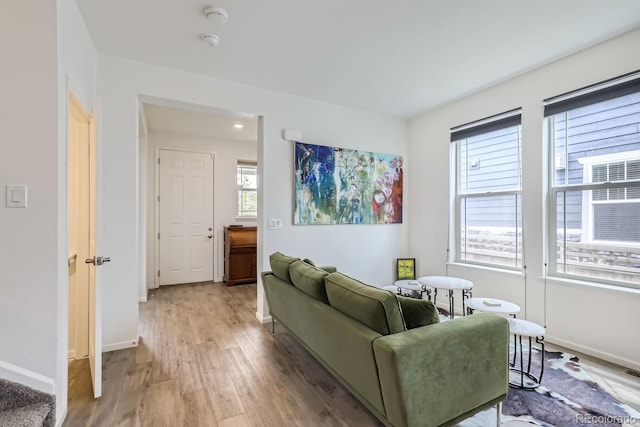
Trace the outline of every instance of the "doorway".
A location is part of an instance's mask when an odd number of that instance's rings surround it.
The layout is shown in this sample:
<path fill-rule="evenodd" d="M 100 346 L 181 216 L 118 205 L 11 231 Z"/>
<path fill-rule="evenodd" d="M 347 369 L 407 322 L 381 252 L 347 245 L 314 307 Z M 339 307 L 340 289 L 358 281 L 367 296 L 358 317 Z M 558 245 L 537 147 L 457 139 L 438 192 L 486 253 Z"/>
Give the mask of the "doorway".
<path fill-rule="evenodd" d="M 169 259 L 161 262 L 160 248 L 167 234 L 159 228 L 163 217 L 167 219 L 171 212 L 161 215 L 161 210 L 171 207 L 169 196 L 162 193 L 168 184 L 161 185 L 160 169 L 168 164 L 159 154 L 182 152 L 204 155 L 213 154 L 213 210 L 212 223 L 205 228 L 205 237 L 212 245 L 211 259 L 213 263 L 212 276 L 207 281 L 222 282 L 224 271 L 224 229 L 230 225 L 257 226 L 257 217 L 242 216 L 238 214 L 238 164 L 257 163 L 258 147 L 258 115 L 243 113 L 144 96 L 140 96 L 139 125 L 139 153 L 144 162 L 140 168 L 139 178 L 141 203 L 145 211 L 141 218 L 141 229 L 145 234 L 141 241 L 146 241 L 146 285 L 142 285 L 140 301 L 146 301 L 147 290 L 154 289 L 162 285 L 181 282 L 188 283 L 193 279 L 165 281 L 167 268 L 176 268 L 176 258 L 166 251 Z M 178 256 L 177 261 L 188 267 L 182 256 Z M 182 178 L 175 178 L 176 184 Z"/>

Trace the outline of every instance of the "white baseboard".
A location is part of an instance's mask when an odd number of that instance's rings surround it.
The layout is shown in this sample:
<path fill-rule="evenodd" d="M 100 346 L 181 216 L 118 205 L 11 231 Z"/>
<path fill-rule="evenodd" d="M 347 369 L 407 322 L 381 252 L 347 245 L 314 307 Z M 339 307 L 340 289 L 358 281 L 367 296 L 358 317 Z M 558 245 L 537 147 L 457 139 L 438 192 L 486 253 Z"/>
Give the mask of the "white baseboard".
<path fill-rule="evenodd" d="M 272 320 L 272 316 L 266 316 L 264 317 L 259 314 L 261 313 L 256 312 L 256 317 L 259 322 L 263 324 L 270 323 Z"/>
<path fill-rule="evenodd" d="M 138 339 L 135 340 L 122 342 L 109 344 L 107 345 L 103 345 L 102 351 L 104 352 L 108 352 L 125 349 L 137 347 L 138 343 Z"/>
<path fill-rule="evenodd" d="M 13 382 L 25 385 L 48 394 L 54 394 L 55 392 L 54 387 L 56 382 L 51 378 L 47 377 L 37 373 L 3 361 L 0 361 L 0 378 Z"/>
<path fill-rule="evenodd" d="M 65 420 L 67 413 L 67 406 L 66 404 L 62 405 L 59 405 L 56 401 L 56 422 L 55 427 L 61 427 L 63 424 Z"/>
<path fill-rule="evenodd" d="M 567 340 L 547 335 L 545 338 L 545 342 L 547 342 L 565 347 L 570 350 L 574 350 L 618 365 L 638 371 L 640 371 L 640 362 L 622 357 L 617 356 L 613 354 L 595 349 Z"/>
<path fill-rule="evenodd" d="M 139 297 L 139 302 L 147 302 L 147 296 L 141 296 L 143 297 Z"/>
<path fill-rule="evenodd" d="M 72 360 L 76 359 L 76 351 L 75 349 L 73 350 L 69 350 L 68 355 L 68 360 Z"/>

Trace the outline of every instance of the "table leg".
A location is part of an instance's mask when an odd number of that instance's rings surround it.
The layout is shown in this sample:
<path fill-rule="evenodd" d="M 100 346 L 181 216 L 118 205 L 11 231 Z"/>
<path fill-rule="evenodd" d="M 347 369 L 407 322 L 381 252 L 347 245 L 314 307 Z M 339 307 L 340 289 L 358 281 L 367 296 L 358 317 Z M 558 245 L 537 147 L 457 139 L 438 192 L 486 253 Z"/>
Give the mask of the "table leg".
<path fill-rule="evenodd" d="M 448 290 L 449 306 L 449 310 L 450 316 L 449 314 L 450 319 L 454 319 L 454 294 L 453 290 Z"/>
<path fill-rule="evenodd" d="M 471 314 L 473 313 L 469 313 L 470 309 L 466 308 L 466 299 L 470 298 L 472 294 L 470 290 L 467 290 L 463 289 L 462 292 L 462 300 L 463 312 L 463 316 L 466 316 L 467 314 Z"/>

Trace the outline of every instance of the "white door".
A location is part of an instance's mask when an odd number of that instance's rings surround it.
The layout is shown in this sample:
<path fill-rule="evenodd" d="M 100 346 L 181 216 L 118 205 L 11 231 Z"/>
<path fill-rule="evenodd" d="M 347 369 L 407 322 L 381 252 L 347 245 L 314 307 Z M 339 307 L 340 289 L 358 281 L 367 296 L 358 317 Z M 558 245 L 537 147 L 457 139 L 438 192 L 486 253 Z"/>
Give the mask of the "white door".
<path fill-rule="evenodd" d="M 91 258 L 85 260 L 89 267 L 89 360 L 94 393 L 94 398 L 101 397 L 102 375 L 102 311 L 101 266 L 106 262 L 110 262 L 110 258 L 101 256 L 100 241 L 100 205 L 98 204 L 101 178 L 101 170 L 98 168 L 96 118 L 100 104 L 98 103 L 90 122 L 89 153 L 89 251 Z"/>
<path fill-rule="evenodd" d="M 159 285 L 165 285 L 209 281 L 213 280 L 213 154 L 166 150 L 159 150 L 159 157 L 159 268 Z"/>

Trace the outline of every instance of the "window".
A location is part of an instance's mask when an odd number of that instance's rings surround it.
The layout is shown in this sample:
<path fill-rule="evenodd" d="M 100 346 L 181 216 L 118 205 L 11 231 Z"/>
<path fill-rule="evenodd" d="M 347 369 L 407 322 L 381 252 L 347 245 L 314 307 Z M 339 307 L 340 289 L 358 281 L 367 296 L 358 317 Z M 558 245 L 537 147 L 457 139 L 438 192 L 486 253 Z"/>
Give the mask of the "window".
<path fill-rule="evenodd" d="M 240 218 L 257 218 L 257 167 L 256 163 L 246 162 L 238 162 L 237 167 L 237 182 L 238 204 L 238 211 L 237 216 Z"/>
<path fill-rule="evenodd" d="M 622 282 L 640 285 L 640 75 L 636 74 L 607 82 L 576 92 L 548 100 L 544 110 L 550 133 L 550 184 L 549 247 L 551 272 L 563 276 L 608 282 Z"/>
<path fill-rule="evenodd" d="M 516 269 L 522 268 L 522 250 L 521 167 L 522 163 L 521 148 L 521 121 L 520 110 L 516 110 L 501 115 L 452 129 L 451 137 L 455 158 L 455 261 Z"/>

